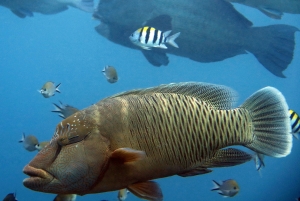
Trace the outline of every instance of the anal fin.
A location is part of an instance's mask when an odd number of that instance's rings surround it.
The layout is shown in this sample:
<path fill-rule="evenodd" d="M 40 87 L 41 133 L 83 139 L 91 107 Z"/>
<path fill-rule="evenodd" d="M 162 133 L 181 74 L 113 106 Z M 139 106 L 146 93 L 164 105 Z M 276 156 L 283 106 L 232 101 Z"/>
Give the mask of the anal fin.
<path fill-rule="evenodd" d="M 15 10 L 11 10 L 14 14 L 21 18 L 29 17 L 33 17 L 33 13 L 31 11 L 24 9 L 17 9 Z"/>
<path fill-rule="evenodd" d="M 146 181 L 144 182 L 140 182 L 133 184 L 129 185 L 127 188 L 129 191 L 138 197 L 142 198 L 143 199 L 154 201 L 162 201 L 163 199 L 163 195 L 161 190 L 159 186 L 156 182 L 150 181 Z"/>
<path fill-rule="evenodd" d="M 213 171 L 204 167 L 196 167 L 198 168 L 193 168 L 195 169 L 185 171 L 179 174 L 176 175 L 183 177 L 194 176 L 202 174 L 204 174 L 212 172 Z"/>
<path fill-rule="evenodd" d="M 257 9 L 269 17 L 275 19 L 281 19 L 283 14 L 281 11 L 268 8 L 262 7 L 260 7 Z"/>
<path fill-rule="evenodd" d="M 245 152 L 238 149 L 233 148 L 230 148 L 226 149 L 221 149 L 216 152 L 213 157 L 212 157 L 206 161 L 205 162 L 202 166 L 205 167 L 226 167 L 238 165 L 246 162 L 251 160 L 253 157 L 253 156 Z"/>

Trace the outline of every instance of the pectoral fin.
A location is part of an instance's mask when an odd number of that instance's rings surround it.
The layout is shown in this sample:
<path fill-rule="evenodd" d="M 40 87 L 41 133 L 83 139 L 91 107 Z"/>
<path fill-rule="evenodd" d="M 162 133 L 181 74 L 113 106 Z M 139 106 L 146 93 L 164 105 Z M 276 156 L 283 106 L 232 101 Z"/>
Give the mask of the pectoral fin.
<path fill-rule="evenodd" d="M 213 171 L 204 167 L 197 167 L 197 168 L 190 170 L 185 171 L 177 175 L 182 177 L 195 176 L 200 174 L 204 174 L 212 172 Z"/>
<path fill-rule="evenodd" d="M 165 52 L 157 50 L 148 51 L 142 50 L 142 52 L 145 57 L 148 61 L 150 63 L 155 66 L 160 67 L 162 65 L 167 66 L 169 62 L 168 56 L 167 56 Z"/>
<path fill-rule="evenodd" d="M 206 161 L 203 165 L 203 167 L 226 167 L 238 165 L 246 162 L 252 159 L 254 157 L 253 156 L 245 152 L 238 149 L 233 148 L 230 148 L 226 149 L 221 149 L 216 152 L 214 156 Z"/>
<path fill-rule="evenodd" d="M 29 17 L 33 17 L 33 13 L 31 11 L 24 9 L 18 9 L 16 10 L 11 10 L 14 14 L 21 18 Z"/>
<path fill-rule="evenodd" d="M 136 150 L 129 148 L 120 148 L 118 149 L 117 149 L 112 153 L 111 158 L 119 159 L 123 161 L 123 163 L 133 162 L 139 160 L 140 160 L 146 157 L 146 155 L 144 151 Z"/>
<path fill-rule="evenodd" d="M 281 11 L 268 8 L 263 7 L 259 7 L 258 10 L 259 10 L 266 15 L 271 18 L 276 19 L 281 19 L 281 18 L 283 14 Z"/>
<path fill-rule="evenodd" d="M 154 201 L 162 201 L 163 199 L 163 195 L 161 190 L 159 186 L 156 182 L 150 181 L 144 181 L 146 182 L 141 182 L 129 185 L 127 188 L 129 191 L 138 197 L 142 198 L 143 199 Z"/>

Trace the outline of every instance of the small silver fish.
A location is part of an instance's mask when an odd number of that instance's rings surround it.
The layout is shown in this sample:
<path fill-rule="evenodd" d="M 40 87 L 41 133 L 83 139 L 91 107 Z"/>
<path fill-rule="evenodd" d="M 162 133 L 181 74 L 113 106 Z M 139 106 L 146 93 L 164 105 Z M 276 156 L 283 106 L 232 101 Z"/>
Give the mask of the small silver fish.
<path fill-rule="evenodd" d="M 38 92 L 42 94 L 45 98 L 48 98 L 55 95 L 55 91 L 56 92 L 60 93 L 59 87 L 61 84 L 60 82 L 59 84 L 55 86 L 54 82 L 48 81 L 50 82 L 46 82 Z"/>
<path fill-rule="evenodd" d="M 75 201 L 77 196 L 76 194 L 58 194 L 54 199 L 53 201 Z"/>
<path fill-rule="evenodd" d="M 210 190 L 213 191 L 217 190 L 219 194 L 224 196 L 225 197 L 232 197 L 236 195 L 239 191 L 240 189 L 237 182 L 236 181 L 232 179 L 229 179 L 224 181 L 220 184 L 214 180 L 213 179 L 214 187 L 214 188 Z"/>
<path fill-rule="evenodd" d="M 32 135 L 25 136 L 24 132 L 20 141 L 19 139 L 19 143 L 23 143 L 24 148 L 29 151 L 33 151 L 37 150 L 35 146 L 38 144 L 38 141 L 36 137 Z"/>
<path fill-rule="evenodd" d="M 126 199 L 129 192 L 125 187 L 124 189 L 120 189 L 118 192 L 118 200 L 120 201 L 124 201 Z"/>
<path fill-rule="evenodd" d="M 113 83 L 114 83 L 118 81 L 118 77 L 116 69 L 112 66 L 107 66 L 109 65 L 105 66 L 103 70 L 102 71 L 102 72 L 106 78 L 108 82 Z"/>
<path fill-rule="evenodd" d="M 40 151 L 41 150 L 47 145 L 49 144 L 49 141 L 44 141 L 36 145 L 35 146 L 36 150 Z"/>
<path fill-rule="evenodd" d="M 155 28 L 147 26 L 140 28 L 133 33 L 132 33 L 130 37 L 129 37 L 132 43 L 146 50 L 150 50 L 153 47 L 165 49 L 167 49 L 166 43 L 167 43 L 177 48 L 179 46 L 175 43 L 175 39 L 180 35 L 180 32 L 177 33 L 171 36 L 168 35 L 171 33 L 171 30 L 164 32 L 161 31 Z"/>
<path fill-rule="evenodd" d="M 78 111 L 80 110 L 72 106 L 65 104 L 64 105 L 61 101 L 60 103 L 60 106 L 54 103 L 53 103 L 55 107 L 56 108 L 52 111 L 50 112 L 54 112 L 59 113 L 59 116 L 64 119 L 77 112 Z"/>

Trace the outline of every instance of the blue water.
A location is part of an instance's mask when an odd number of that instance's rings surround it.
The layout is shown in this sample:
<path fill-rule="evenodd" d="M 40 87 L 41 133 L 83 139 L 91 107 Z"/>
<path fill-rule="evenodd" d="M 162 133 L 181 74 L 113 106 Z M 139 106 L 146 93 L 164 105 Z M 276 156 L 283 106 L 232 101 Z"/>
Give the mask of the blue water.
<path fill-rule="evenodd" d="M 22 181 L 26 176 L 22 172 L 23 167 L 35 156 L 36 152 L 27 152 L 18 141 L 23 133 L 36 135 L 40 141 L 48 140 L 52 137 L 56 124 L 62 119 L 50 111 L 54 109 L 52 103 L 63 102 L 82 109 L 106 97 L 127 90 L 154 86 L 164 83 L 191 81 L 206 82 L 225 85 L 235 89 L 239 94 L 238 105 L 242 103 L 246 98 L 259 89 L 266 86 L 272 86 L 278 88 L 285 96 L 290 108 L 300 113 L 299 94 L 300 58 L 300 33 L 296 32 L 296 47 L 293 61 L 285 72 L 286 79 L 276 77 L 270 73 L 250 54 L 237 56 L 220 62 L 210 63 L 198 63 L 185 58 L 169 55 L 170 63 L 167 67 L 156 68 L 150 65 L 139 51 L 129 49 L 112 43 L 96 33 L 94 27 L 100 23 L 92 19 L 91 14 L 85 13 L 73 8 L 61 13 L 49 16 L 38 14 L 31 18 L 21 19 L 12 14 L 8 9 L 0 7 L 0 71 L 1 113 L 0 133 L 1 137 L 0 146 L 0 169 L 1 177 L 0 200 L 9 192 L 17 192 L 17 196 L 20 201 L 28 201 L 53 200 L 54 195 L 37 192 L 28 189 L 23 186 Z M 236 180 L 239 184 L 241 189 L 238 195 L 229 199 L 246 201 L 250 200 L 283 201 L 293 200 L 300 195 L 300 141 L 294 139 L 292 153 L 288 156 L 280 159 L 267 157 L 265 161 L 266 165 L 260 175 L 255 169 L 254 161 L 239 166 L 227 168 L 215 168 L 211 174 L 186 178 L 175 176 L 158 180 L 164 194 L 164 200 L 197 200 L 202 201 L 221 200 L 225 199 L 215 192 L 211 192 L 212 180 L 222 181 L 231 178 Z M 285 14 L 282 20 L 274 20 L 249 7 L 237 6 L 237 9 L 257 26 L 263 26 L 271 24 L 289 24 L 300 28 L 300 15 Z M 43 98 L 37 91 L 47 81 L 61 83 L 61 93 L 47 99 Z M 120 79 L 116 84 L 108 83 L 101 72 L 105 65 L 113 65 L 118 71 Z M 116 192 L 106 193 L 77 197 L 77 201 L 98 200 L 116 200 Z M 127 200 L 140 200 L 131 193 Z"/>

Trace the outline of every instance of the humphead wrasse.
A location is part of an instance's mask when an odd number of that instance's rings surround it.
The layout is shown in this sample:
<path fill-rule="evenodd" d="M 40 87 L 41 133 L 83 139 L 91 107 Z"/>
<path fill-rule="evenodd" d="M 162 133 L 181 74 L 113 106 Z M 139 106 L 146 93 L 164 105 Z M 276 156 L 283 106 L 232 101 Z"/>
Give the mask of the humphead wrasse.
<path fill-rule="evenodd" d="M 94 4 L 93 0 L 0 0 L 0 6 L 3 6 L 9 9 L 17 16 L 21 18 L 29 17 L 33 17 L 35 12 L 47 15 L 54 14 L 67 10 L 69 6 L 75 7 L 84 11 L 89 12 L 93 12 L 93 8 Z"/>
<path fill-rule="evenodd" d="M 97 8 L 93 14 L 94 18 L 98 19 L 102 22 L 95 28 L 98 33 L 107 39 L 115 43 L 126 47 L 140 50 L 148 61 L 155 66 L 168 65 L 169 61 L 168 54 L 171 54 L 191 59 L 195 61 L 205 63 L 221 61 L 238 55 L 251 53 L 265 68 L 273 74 L 279 77 L 285 77 L 283 72 L 292 61 L 295 47 L 295 32 L 300 30 L 295 27 L 287 25 L 279 24 L 257 27 L 234 8 L 232 4 L 223 0 L 153 0 L 149 1 L 133 0 L 117 0 L 100 0 Z M 166 49 L 158 48 L 152 48 L 151 51 L 143 49 L 135 45 L 129 39 L 130 35 L 138 29 L 145 26 L 152 27 L 165 33 L 170 30 L 174 33 L 182 32 L 176 40 L 179 48 L 170 46 Z M 146 41 L 151 40 L 152 37 L 146 37 Z"/>
<path fill-rule="evenodd" d="M 169 84 L 151 88 L 128 91 L 106 98 L 95 104 L 70 116 L 59 123 L 49 145 L 42 149 L 29 164 L 24 167 L 24 173 L 30 176 L 22 182 L 26 187 L 38 191 L 59 194 L 79 194 L 79 195 L 112 191 L 126 188 L 132 193 L 141 198 L 149 200 L 162 200 L 163 196 L 160 188 L 157 183 L 150 180 L 176 175 L 187 177 L 211 172 L 211 168 L 239 165 L 252 159 L 252 155 L 238 149 L 225 147 L 233 145 L 242 145 L 256 152 L 273 157 L 285 157 L 291 152 L 292 144 L 292 136 L 287 104 L 282 94 L 276 89 L 272 87 L 263 88 L 252 95 L 240 106 L 236 108 L 232 107 L 236 97 L 235 92 L 228 87 L 204 83 L 187 82 L 187 83 Z"/>

